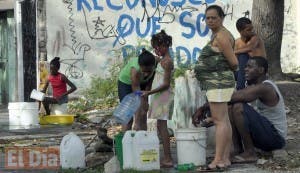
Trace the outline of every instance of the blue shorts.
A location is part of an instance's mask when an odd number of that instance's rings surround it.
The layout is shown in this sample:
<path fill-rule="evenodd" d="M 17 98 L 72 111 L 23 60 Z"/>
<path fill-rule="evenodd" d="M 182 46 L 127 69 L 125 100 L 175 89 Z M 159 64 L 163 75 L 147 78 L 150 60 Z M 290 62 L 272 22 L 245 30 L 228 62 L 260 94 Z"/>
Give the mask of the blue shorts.
<path fill-rule="evenodd" d="M 132 89 L 131 85 L 126 84 L 118 80 L 118 94 L 120 102 L 121 102 L 124 97 L 128 94 L 132 93 Z"/>
<path fill-rule="evenodd" d="M 245 68 L 250 56 L 249 57 L 248 53 L 241 53 L 243 54 L 238 54 L 237 56 L 239 65 L 239 69 L 235 75 L 236 77 L 237 82 L 236 89 L 239 90 L 245 88 L 245 81 L 246 83 L 245 76 Z"/>
<path fill-rule="evenodd" d="M 271 122 L 265 117 L 259 114 L 254 108 L 249 105 L 245 103 L 243 103 L 244 118 L 244 122 L 245 128 L 250 134 L 252 138 L 254 146 L 265 151 L 270 151 L 283 148 L 285 145 L 285 139 L 279 134 L 277 130 Z"/>
<path fill-rule="evenodd" d="M 44 99 L 44 101 L 50 104 L 57 104 L 62 105 L 60 104 L 68 103 L 68 96 L 66 95 L 62 97 L 58 100 L 51 96 L 52 97 L 46 96 Z"/>

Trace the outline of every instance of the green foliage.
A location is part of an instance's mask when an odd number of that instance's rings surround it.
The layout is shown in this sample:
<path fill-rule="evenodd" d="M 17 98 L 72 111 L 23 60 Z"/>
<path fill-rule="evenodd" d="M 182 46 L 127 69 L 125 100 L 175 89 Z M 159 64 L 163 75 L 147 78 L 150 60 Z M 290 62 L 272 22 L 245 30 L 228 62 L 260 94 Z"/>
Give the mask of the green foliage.
<path fill-rule="evenodd" d="M 174 89 L 175 85 L 175 79 L 179 77 L 184 76 L 186 71 L 189 70 L 193 69 L 192 68 L 192 66 L 190 65 L 188 66 L 183 66 L 175 68 L 173 76 L 171 83 L 171 85 Z"/>
<path fill-rule="evenodd" d="M 181 76 L 185 76 L 184 75 L 187 70 L 191 70 L 191 68 L 189 67 L 178 67 L 180 68 L 176 68 L 174 72 L 174 77 L 175 79 Z"/>
<path fill-rule="evenodd" d="M 123 63 L 115 61 L 110 67 L 108 71 L 109 71 L 109 77 L 105 78 L 104 78 L 97 76 L 93 76 L 91 79 L 90 87 L 84 91 L 84 98 L 81 98 L 75 101 L 70 102 L 69 107 L 69 112 L 72 113 L 83 113 L 86 111 L 94 109 L 100 109 L 109 107 L 113 107 L 117 104 L 118 100 L 117 86 L 118 76 L 121 66 L 122 68 Z"/>

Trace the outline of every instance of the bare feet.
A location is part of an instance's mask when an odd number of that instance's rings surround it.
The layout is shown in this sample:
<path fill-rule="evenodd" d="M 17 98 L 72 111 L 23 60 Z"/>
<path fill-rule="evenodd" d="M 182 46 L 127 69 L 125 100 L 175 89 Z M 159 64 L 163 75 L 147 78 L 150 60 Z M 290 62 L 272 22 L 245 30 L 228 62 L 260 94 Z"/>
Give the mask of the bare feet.
<path fill-rule="evenodd" d="M 162 160 L 160 164 L 160 167 L 163 168 L 169 168 L 173 167 L 173 161 L 171 160 L 168 161 Z"/>
<path fill-rule="evenodd" d="M 225 161 L 225 166 L 227 167 L 231 165 L 231 161 L 229 159 Z"/>
<path fill-rule="evenodd" d="M 230 161 L 228 162 L 230 163 L 228 163 L 221 161 L 215 162 L 217 161 L 212 161 L 208 166 L 208 168 L 213 169 L 217 167 L 222 168 L 226 168 L 231 165 Z"/>

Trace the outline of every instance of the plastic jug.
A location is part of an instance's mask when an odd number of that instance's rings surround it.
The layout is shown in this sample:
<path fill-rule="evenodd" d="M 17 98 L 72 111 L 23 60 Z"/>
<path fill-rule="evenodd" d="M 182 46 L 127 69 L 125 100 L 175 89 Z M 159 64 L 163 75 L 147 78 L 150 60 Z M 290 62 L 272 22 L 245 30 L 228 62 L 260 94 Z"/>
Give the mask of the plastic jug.
<path fill-rule="evenodd" d="M 125 96 L 121 102 L 117 107 L 114 112 L 113 115 L 116 119 L 117 122 L 123 124 L 127 124 L 131 119 L 139 107 L 140 105 L 141 99 L 140 97 L 142 93 L 141 91 L 136 91 Z"/>
<path fill-rule="evenodd" d="M 84 168 L 85 166 L 85 147 L 83 143 L 79 137 L 75 134 L 71 132 L 68 135 L 64 136 L 61 142 L 60 147 L 60 163 L 63 169 L 64 168 Z"/>
<path fill-rule="evenodd" d="M 33 89 L 31 93 L 30 98 L 40 101 L 43 101 L 45 96 L 45 93 L 38 91 L 35 89 Z"/>
<path fill-rule="evenodd" d="M 135 130 L 128 130 L 124 135 L 122 141 L 122 147 L 123 169 L 131 169 L 135 168 L 135 164 L 134 149 L 133 142 L 136 132 Z"/>
<path fill-rule="evenodd" d="M 123 153 L 123 169 L 132 169 L 140 171 L 158 170 L 160 169 L 159 156 L 159 141 L 156 132 L 142 131 L 136 131 L 130 130 L 132 131 L 126 131 L 122 141 Z"/>
<path fill-rule="evenodd" d="M 134 169 L 140 171 L 159 170 L 160 168 L 159 144 L 159 140 L 156 131 L 137 131 L 134 138 L 133 139 L 133 146 L 134 150 L 133 154 L 135 159 L 134 164 Z"/>

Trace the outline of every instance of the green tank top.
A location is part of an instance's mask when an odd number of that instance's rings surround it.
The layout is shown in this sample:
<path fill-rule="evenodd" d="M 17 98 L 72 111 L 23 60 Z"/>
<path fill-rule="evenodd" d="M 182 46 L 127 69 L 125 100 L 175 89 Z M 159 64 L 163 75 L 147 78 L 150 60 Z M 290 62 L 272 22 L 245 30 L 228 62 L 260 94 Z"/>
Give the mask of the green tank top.
<path fill-rule="evenodd" d="M 132 84 L 131 75 L 130 77 L 131 73 L 131 69 L 134 68 L 139 72 L 140 71 L 140 67 L 138 63 L 138 58 L 136 57 L 132 58 L 127 62 L 127 63 L 121 70 L 119 76 L 119 80 L 124 83 L 130 85 Z M 154 74 L 154 69 L 152 75 L 148 76 L 150 77 L 145 78 L 141 75 L 140 83 L 143 84 L 147 82 L 151 79 Z"/>
<path fill-rule="evenodd" d="M 200 81 L 202 89 L 205 90 L 217 89 L 234 88 L 235 86 L 235 81 L 233 72 L 230 68 L 229 64 L 222 52 L 217 52 L 212 49 L 211 45 L 212 41 L 210 41 L 202 50 L 201 54 L 198 59 L 198 63 L 195 65 L 194 69 L 196 76 L 196 78 Z"/>

